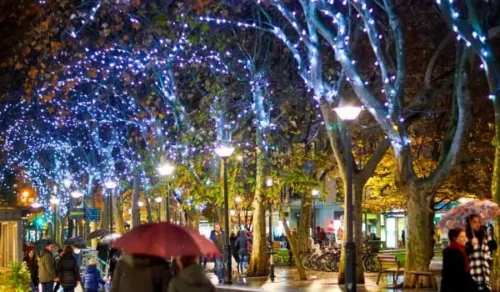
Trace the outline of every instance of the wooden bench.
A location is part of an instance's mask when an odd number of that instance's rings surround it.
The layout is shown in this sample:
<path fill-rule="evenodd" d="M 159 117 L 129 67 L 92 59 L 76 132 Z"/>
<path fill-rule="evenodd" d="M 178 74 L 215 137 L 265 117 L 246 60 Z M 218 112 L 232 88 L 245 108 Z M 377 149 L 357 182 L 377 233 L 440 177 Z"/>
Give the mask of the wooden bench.
<path fill-rule="evenodd" d="M 400 274 L 404 273 L 404 269 L 402 267 L 401 269 L 401 264 L 400 262 L 395 255 L 380 255 L 378 256 L 377 256 L 379 264 L 379 271 L 376 283 L 378 285 L 381 277 L 384 273 L 388 274 L 392 274 L 393 279 L 393 283 L 396 287 L 397 283 L 397 276 Z"/>

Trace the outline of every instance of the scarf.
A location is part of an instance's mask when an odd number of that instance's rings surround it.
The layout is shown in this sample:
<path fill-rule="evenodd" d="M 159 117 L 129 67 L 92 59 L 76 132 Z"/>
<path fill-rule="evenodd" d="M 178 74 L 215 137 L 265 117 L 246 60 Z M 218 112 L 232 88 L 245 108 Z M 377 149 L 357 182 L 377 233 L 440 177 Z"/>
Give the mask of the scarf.
<path fill-rule="evenodd" d="M 459 244 L 455 241 L 451 241 L 450 246 L 460 251 L 462 255 L 463 259 L 465 263 L 465 272 L 470 272 L 470 261 L 465 249 L 465 246 L 463 246 Z"/>

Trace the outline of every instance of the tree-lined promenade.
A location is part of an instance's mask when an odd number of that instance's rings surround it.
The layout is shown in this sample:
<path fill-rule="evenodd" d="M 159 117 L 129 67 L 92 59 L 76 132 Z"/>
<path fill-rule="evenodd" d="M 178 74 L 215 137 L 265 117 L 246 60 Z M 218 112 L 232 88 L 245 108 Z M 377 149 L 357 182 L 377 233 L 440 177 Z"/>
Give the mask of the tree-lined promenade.
<path fill-rule="evenodd" d="M 362 211 L 378 213 L 393 209 L 404 209 L 408 217 L 405 271 L 428 271 L 434 250 L 434 209 L 441 202 L 455 201 L 464 196 L 490 199 L 500 203 L 500 66 L 498 60 L 500 29 L 500 4 L 495 1 L 350 1 L 200 1 L 189 2 L 152 0 L 108 1 L 19 1 L 0 2 L 1 39 L 0 68 L 0 133 L 3 201 L 13 203 L 27 187 L 35 194 L 28 198 L 40 204 L 48 223 L 52 222 L 54 209 L 60 228 L 67 224 L 72 235 L 77 228 L 69 216 L 76 204 L 101 208 L 101 221 L 78 227 L 90 230 L 108 227 L 113 220 L 116 231 L 123 232 L 125 215 L 133 228 L 145 221 L 166 220 L 166 206 L 194 229 L 203 217 L 212 222 L 224 222 L 224 175 L 226 171 L 229 208 L 245 212 L 245 224 L 253 230 L 253 242 L 248 275 L 261 276 L 269 274 L 266 238 L 266 209 L 278 210 L 294 255 L 306 250 L 316 190 L 321 201 L 332 193 L 325 181 L 337 180 L 337 200 L 349 202 L 347 194 L 352 190 L 353 211 L 353 239 L 358 247 L 363 246 Z M 292 235 L 287 223 L 288 212 L 282 201 L 293 196 L 302 199 L 297 235 Z M 358 119 L 349 125 L 333 110 L 344 105 L 363 107 Z M 231 145 L 236 149 L 224 165 L 213 149 L 221 145 Z M 494 289 L 500 289 L 500 265 L 497 252 L 491 277 Z M 356 252 L 356 281 L 363 284 L 362 249 Z M 162 177 L 157 169 L 168 164 L 176 170 Z M 405 287 L 413 286 L 413 275 L 405 274 Z M 344 283 L 345 264 L 341 264 L 338 283 Z M 500 220 L 494 230 L 499 239 Z M 299 264 L 299 277 L 307 277 Z M 352 189 L 346 183 L 352 173 Z M 106 182 L 115 184 L 115 188 L 106 188 Z"/>

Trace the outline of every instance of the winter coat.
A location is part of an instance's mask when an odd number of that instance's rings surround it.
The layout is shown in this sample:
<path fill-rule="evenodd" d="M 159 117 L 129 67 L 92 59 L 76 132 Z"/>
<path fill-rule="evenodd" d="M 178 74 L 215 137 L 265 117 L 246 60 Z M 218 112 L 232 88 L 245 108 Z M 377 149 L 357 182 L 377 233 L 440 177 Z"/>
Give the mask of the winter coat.
<path fill-rule="evenodd" d="M 237 239 L 236 240 L 236 249 L 237 249 L 239 254 L 242 255 L 247 255 L 248 253 L 248 239 L 246 235 L 245 231 L 241 231 Z"/>
<path fill-rule="evenodd" d="M 108 257 L 109 245 L 107 244 L 98 244 L 97 248 L 96 249 L 98 252 L 97 257 L 103 261 L 103 262 L 107 262 Z"/>
<path fill-rule="evenodd" d="M 34 257 L 30 259 L 29 256 L 26 256 L 23 260 L 23 262 L 26 262 L 27 267 L 29 271 L 30 275 L 31 282 L 35 284 L 36 285 L 38 285 L 38 260 L 35 255 Z"/>
<path fill-rule="evenodd" d="M 457 292 L 464 291 L 471 292 L 478 291 L 477 285 L 472 278 L 471 273 L 466 271 L 466 266 L 467 264 L 463 254 L 460 250 L 452 246 L 449 246 L 443 250 L 443 264 L 442 273 L 441 292 Z"/>
<path fill-rule="evenodd" d="M 52 252 L 46 249 L 43 249 L 40 254 L 40 256 L 38 266 L 38 277 L 40 282 L 43 283 L 54 281 L 56 277 L 56 273 L 55 262 Z"/>
<path fill-rule="evenodd" d="M 139 256 L 124 254 L 121 259 L 117 264 L 112 279 L 111 292 L 134 292 L 138 291 L 159 292 L 167 292 L 168 288 L 168 284 L 171 278 L 171 273 L 170 268 L 167 262 L 160 258 L 145 256 Z"/>
<path fill-rule="evenodd" d="M 98 290 L 99 288 L 99 284 L 105 285 L 105 281 L 101 278 L 101 275 L 99 271 L 96 267 L 95 265 L 88 265 L 83 275 L 83 287 L 87 290 Z"/>
<path fill-rule="evenodd" d="M 204 270 L 201 266 L 197 265 L 191 265 L 178 273 L 176 277 L 172 279 L 170 283 L 168 288 L 168 292 L 215 292 L 216 290 L 214 286 L 207 277 Z"/>
<path fill-rule="evenodd" d="M 210 236 L 210 238 L 214 243 L 221 253 L 222 253 L 224 248 L 224 244 L 225 232 L 223 231 L 221 231 L 219 235 L 216 235 L 216 234 L 215 230 L 212 230 Z"/>
<path fill-rule="evenodd" d="M 77 281 L 81 281 L 79 270 L 76 257 L 72 254 L 67 253 L 62 255 L 62 256 L 57 267 L 57 276 L 59 280 L 60 285 L 64 288 L 71 288 L 77 286 Z"/>

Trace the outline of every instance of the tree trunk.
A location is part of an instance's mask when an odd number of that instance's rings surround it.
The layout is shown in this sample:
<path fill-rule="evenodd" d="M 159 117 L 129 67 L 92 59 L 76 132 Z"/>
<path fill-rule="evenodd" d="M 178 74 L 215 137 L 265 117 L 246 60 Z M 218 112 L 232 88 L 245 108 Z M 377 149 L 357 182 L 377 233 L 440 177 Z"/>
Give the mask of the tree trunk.
<path fill-rule="evenodd" d="M 109 209 L 110 205 L 111 196 L 110 193 L 112 190 L 107 190 L 107 191 L 103 193 L 102 200 L 101 219 L 101 228 L 104 229 L 109 230 L 110 228 L 110 216 L 112 215 Z"/>
<path fill-rule="evenodd" d="M 356 246 L 356 283 L 361 284 L 365 284 L 364 273 L 364 269 L 362 260 L 363 248 L 363 238 L 362 225 L 363 221 L 362 210 L 362 199 L 365 182 L 364 182 L 355 176 L 353 176 L 353 193 L 354 197 L 353 202 L 354 235 L 354 239 Z M 342 250 L 341 257 L 341 261 L 339 266 L 338 281 L 339 284 L 345 284 L 345 253 L 343 248 Z M 346 221 L 344 219 L 344 243 L 348 233 Z M 345 203 L 344 204 L 344 210 L 346 210 Z"/>
<path fill-rule="evenodd" d="M 150 200 L 149 196 L 146 195 L 145 198 L 145 204 L 147 213 L 147 217 L 148 223 L 153 223 L 152 212 Z"/>
<path fill-rule="evenodd" d="M 252 204 L 253 208 L 253 229 L 252 252 L 250 259 L 250 264 L 246 275 L 255 277 L 260 276 L 265 276 L 269 274 L 268 256 L 266 253 L 267 246 L 266 235 L 266 228 L 265 215 L 266 209 L 263 191 L 264 175 L 264 161 L 262 153 L 257 153 L 256 170 L 256 175 L 255 196 Z"/>
<path fill-rule="evenodd" d="M 494 167 L 492 177 L 492 185 L 491 189 L 492 191 L 493 201 L 500 205 L 500 101 L 500 97 L 498 94 L 494 100 L 495 112 L 495 137 L 493 143 L 495 150 Z M 492 269 L 492 274 L 490 278 L 492 286 L 492 291 L 500 291 L 500 251 L 497 250 L 494 254 Z M 497 241 L 500 240 L 500 217 L 496 217 L 498 218 L 494 221 L 494 237 Z"/>
<path fill-rule="evenodd" d="M 188 228 L 192 229 L 198 232 L 200 223 L 201 215 L 196 209 L 192 209 L 188 211 L 187 210 L 188 220 L 188 225 L 187 223 Z"/>
<path fill-rule="evenodd" d="M 131 228 L 135 227 L 139 225 L 140 225 L 140 209 L 138 205 L 140 194 L 140 176 L 136 174 L 133 180 L 133 188 L 131 196 L 131 205 L 132 213 Z"/>
<path fill-rule="evenodd" d="M 113 222 L 113 228 L 115 233 L 123 234 L 125 232 L 123 216 L 123 213 L 122 198 L 120 190 L 118 188 L 117 193 L 113 194 L 112 199 Z"/>
<path fill-rule="evenodd" d="M 282 222 L 285 232 L 287 238 L 291 246 L 291 250 L 293 257 L 291 260 L 295 260 L 296 265 L 298 272 L 300 281 L 301 280 L 307 280 L 307 275 L 303 266 L 299 258 L 299 248 L 297 242 L 296 237 L 291 235 L 290 229 L 286 220 L 285 214 L 284 213 L 282 209 L 282 205 L 279 205 L 279 208 L 280 218 Z"/>
<path fill-rule="evenodd" d="M 428 271 L 430 262 L 429 256 L 432 252 L 428 251 L 433 248 L 429 246 L 430 240 L 429 235 L 429 206 L 427 201 L 428 193 L 416 186 L 412 185 L 402 189 L 408 196 L 407 207 L 408 213 L 408 224 L 409 228 L 407 238 L 404 283 L 404 287 L 413 287 L 413 275 L 408 272 L 412 271 Z M 428 279 L 425 279 L 425 281 L 421 287 L 429 287 Z"/>
<path fill-rule="evenodd" d="M 297 255 L 307 252 L 311 248 L 310 239 L 309 241 L 310 234 L 311 220 L 312 216 L 313 200 L 312 196 L 308 194 L 304 194 L 304 197 L 302 201 L 301 207 L 301 211 L 299 221 L 299 225 L 297 231 L 297 236 L 298 251 Z"/>

